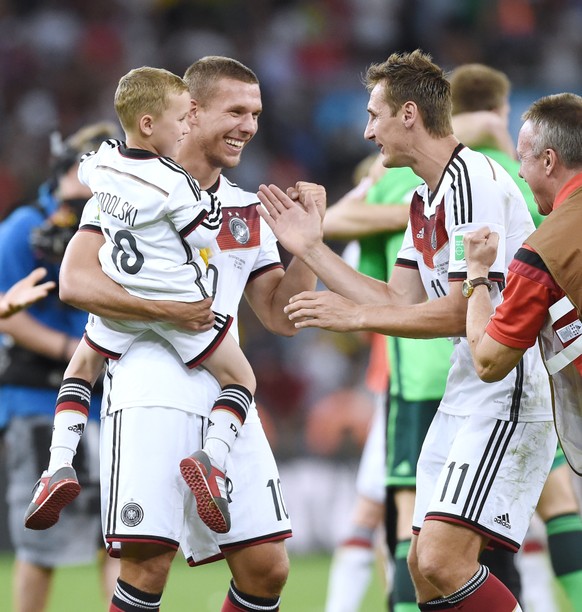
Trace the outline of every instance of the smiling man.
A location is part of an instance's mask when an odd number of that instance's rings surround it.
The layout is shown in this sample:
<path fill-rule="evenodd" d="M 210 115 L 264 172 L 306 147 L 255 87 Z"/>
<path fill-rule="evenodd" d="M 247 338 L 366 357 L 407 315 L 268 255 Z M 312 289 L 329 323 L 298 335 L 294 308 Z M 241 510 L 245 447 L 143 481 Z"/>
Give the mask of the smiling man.
<path fill-rule="evenodd" d="M 524 123 L 520 131 L 517 150 L 521 161 L 520 174 L 532 189 L 540 212 L 548 217 L 518 251 L 510 265 L 503 301 L 490 321 L 493 309 L 487 292 L 477 289 L 469 302 L 467 317 L 467 334 L 475 367 L 482 380 L 493 381 L 502 379 L 513 369 L 527 349 L 536 344 L 540 333 L 547 367 L 553 378 L 556 425 L 563 449 L 570 464 L 578 473 L 582 474 L 582 332 L 582 285 L 579 272 L 582 267 L 579 230 L 582 226 L 582 98 L 569 92 L 540 98 L 523 114 Z M 487 274 L 497 252 L 498 236 L 487 227 L 464 236 L 469 274 Z"/>
<path fill-rule="evenodd" d="M 409 166 L 424 182 L 412 196 L 410 219 L 394 270 L 387 283 L 371 279 L 351 269 L 323 243 L 315 206 L 300 207 L 275 186 L 260 186 L 261 213 L 284 247 L 311 267 L 331 292 L 305 292 L 294 297 L 285 309 L 297 327 L 317 327 L 337 331 L 374 331 L 394 336 L 420 338 L 453 337 L 454 347 L 445 393 L 423 445 L 417 468 L 417 487 L 409 565 L 420 609 L 511 612 L 521 608 L 509 590 L 479 562 L 480 553 L 487 545 L 516 551 L 523 540 L 553 458 L 556 443 L 549 405 L 549 389 L 539 351 L 529 350 L 505 380 L 489 385 L 479 379 L 473 367 L 465 330 L 468 291 L 462 291 L 463 280 L 487 287 L 496 306 L 501 300 L 500 289 L 513 253 L 534 228 L 525 201 L 514 181 L 497 162 L 460 144 L 452 133 L 450 85 L 442 69 L 420 51 L 394 55 L 368 69 L 367 83 L 370 96 L 365 137 L 377 143 L 386 167 Z M 485 224 L 485 220 L 499 231 L 502 248 L 487 277 L 468 279 L 463 252 L 463 234 Z"/>
<path fill-rule="evenodd" d="M 227 459 L 227 490 L 232 526 L 228 533 L 218 535 L 201 522 L 193 505 L 193 496 L 179 474 L 180 459 L 199 447 L 209 426 L 211 406 L 219 392 L 216 381 L 205 368 L 187 369 L 169 344 L 149 332 L 135 341 L 121 360 L 110 364 L 102 413 L 101 471 L 103 530 L 110 552 L 122 555 L 120 576 L 110 612 L 158 611 L 172 562 L 179 545 L 191 566 L 226 558 L 233 578 L 221 608 L 222 612 L 278 611 L 279 600 L 290 568 L 284 540 L 291 536 L 291 526 L 282 493 L 278 469 L 254 403 Z M 209 56 L 196 61 L 185 73 L 192 100 L 191 132 L 185 138 L 176 160 L 222 203 L 224 220 L 218 238 L 208 252 L 208 274 L 215 282 L 214 298 L 194 303 L 142 300 L 130 295 L 101 273 L 97 252 L 103 242 L 99 224 L 85 222 L 66 253 L 60 285 L 62 298 L 103 317 L 168 321 L 195 331 L 209 329 L 214 323 L 210 306 L 235 318 L 243 294 L 264 326 L 275 334 L 292 335 L 297 331 L 282 310 L 294 293 L 315 288 L 315 275 L 296 258 L 284 270 L 274 235 L 256 213 L 257 195 L 243 190 L 222 175 L 222 170 L 238 166 L 243 150 L 257 132 L 262 106 L 259 82 L 253 71 L 232 58 Z M 326 192 L 320 186 L 303 183 L 289 193 L 302 200 L 310 192 L 323 206 Z M 199 586 L 194 586 L 190 606 L 196 609 Z M 236 322 L 229 328 L 236 335 Z M 156 447 L 160 452 L 143 451 Z"/>

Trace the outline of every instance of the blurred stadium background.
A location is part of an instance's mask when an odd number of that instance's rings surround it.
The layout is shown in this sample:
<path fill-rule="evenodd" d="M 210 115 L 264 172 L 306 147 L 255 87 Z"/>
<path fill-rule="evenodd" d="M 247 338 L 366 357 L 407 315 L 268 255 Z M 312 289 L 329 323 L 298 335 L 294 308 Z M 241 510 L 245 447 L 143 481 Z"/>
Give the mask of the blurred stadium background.
<path fill-rule="evenodd" d="M 571 0 L 199 0 L 0 0 L 0 217 L 20 202 L 32 199 L 47 173 L 50 134 L 57 129 L 65 137 L 86 123 L 113 118 L 112 96 L 120 75 L 139 65 L 162 66 L 179 74 L 195 59 L 208 54 L 230 55 L 252 67 L 261 79 L 264 107 L 259 133 L 246 152 L 240 168 L 226 174 L 250 191 L 266 180 L 285 187 L 299 180 L 313 180 L 326 185 L 330 204 L 349 189 L 355 165 L 374 149 L 363 138 L 367 97 L 361 78 L 370 62 L 384 60 L 390 52 L 422 48 L 447 70 L 465 62 L 482 62 L 505 71 L 513 82 L 511 126 L 516 137 L 522 111 L 538 96 L 567 90 L 580 93 L 582 79 L 582 1 Z M 353 494 L 353 478 L 372 408 L 372 399 L 363 386 L 369 348 L 365 337 L 304 331 L 292 340 L 276 338 L 265 332 L 247 309 L 243 308 L 241 340 L 259 378 L 258 398 L 273 446 L 280 461 L 289 509 L 294 520 L 295 537 L 288 542 L 292 554 L 327 552 L 339 541 Z M 5 509 L 0 506 L 0 549 L 9 549 L 4 523 Z M 2 475 L 0 482 L 0 503 L 4 500 Z M 317 496 L 311 494 L 317 481 Z"/>

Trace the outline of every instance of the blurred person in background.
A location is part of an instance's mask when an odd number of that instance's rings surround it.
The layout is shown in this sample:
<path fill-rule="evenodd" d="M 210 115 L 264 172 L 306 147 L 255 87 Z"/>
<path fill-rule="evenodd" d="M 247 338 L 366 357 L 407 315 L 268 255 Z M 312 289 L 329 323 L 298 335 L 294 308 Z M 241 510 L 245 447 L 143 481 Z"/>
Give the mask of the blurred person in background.
<path fill-rule="evenodd" d="M 46 609 L 54 570 L 61 566 L 93 562 L 102 547 L 99 530 L 100 522 L 98 495 L 98 418 L 99 395 L 92 405 L 92 419 L 85 432 L 84 442 L 79 449 L 78 464 L 85 491 L 63 516 L 58 528 L 47 534 L 25 529 L 23 519 L 40 468 L 47 463 L 54 411 L 60 380 L 84 330 L 88 314 L 60 301 L 55 292 L 44 300 L 2 322 L 2 365 L 0 373 L 0 427 L 5 430 L 5 446 L 7 462 L 7 501 L 9 509 L 9 530 L 16 557 L 13 584 L 15 612 L 41 612 Z M 108 123 L 99 123 L 82 128 L 63 143 L 57 142 L 51 178 L 40 188 L 38 201 L 17 207 L 0 225 L 0 291 L 6 291 L 19 279 L 40 267 L 46 268 L 48 282 L 57 283 L 60 265 L 66 245 L 77 228 L 82 208 L 92 193 L 77 180 L 77 168 L 81 155 L 117 133 L 115 126 Z M 106 594 L 111 593 L 117 573 L 117 563 L 107 561 L 103 567 L 103 587 Z"/>
<path fill-rule="evenodd" d="M 37 268 L 22 279 L 10 287 L 4 294 L 0 296 L 0 319 L 4 319 L 8 318 L 47 296 L 51 290 L 56 287 L 55 281 L 48 281 L 38 284 L 47 274 L 46 268 Z"/>

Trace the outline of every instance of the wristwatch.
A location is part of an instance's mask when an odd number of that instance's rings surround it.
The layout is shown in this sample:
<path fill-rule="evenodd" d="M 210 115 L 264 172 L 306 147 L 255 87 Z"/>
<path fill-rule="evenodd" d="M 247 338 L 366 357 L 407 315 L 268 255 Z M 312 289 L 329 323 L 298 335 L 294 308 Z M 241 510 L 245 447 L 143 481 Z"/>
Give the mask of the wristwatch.
<path fill-rule="evenodd" d="M 472 279 L 464 279 L 462 286 L 462 294 L 465 298 L 469 298 L 472 294 L 475 287 L 479 285 L 483 285 L 487 286 L 489 292 L 492 290 L 492 284 L 490 280 L 485 277 L 479 277 Z"/>

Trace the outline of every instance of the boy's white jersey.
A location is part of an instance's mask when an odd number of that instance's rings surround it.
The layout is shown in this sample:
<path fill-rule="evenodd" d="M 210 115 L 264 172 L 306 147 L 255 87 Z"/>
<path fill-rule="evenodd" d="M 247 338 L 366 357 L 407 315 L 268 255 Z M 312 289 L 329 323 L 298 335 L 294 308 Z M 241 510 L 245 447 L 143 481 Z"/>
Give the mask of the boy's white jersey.
<path fill-rule="evenodd" d="M 90 188 L 99 204 L 99 219 L 106 241 L 99 254 L 101 264 L 105 273 L 132 294 L 149 299 L 187 301 L 199 300 L 210 295 L 211 290 L 206 279 L 206 265 L 198 250 L 206 247 L 219 233 L 221 221 L 221 207 L 216 197 L 200 189 L 198 182 L 178 164 L 172 160 L 141 149 L 128 149 L 123 142 L 111 139 L 103 142 L 98 151 L 87 154 L 82 159 L 78 170 L 79 179 Z"/>
<path fill-rule="evenodd" d="M 437 299 L 449 294 L 449 282 L 460 282 L 468 276 L 463 245 L 463 234 L 485 226 L 500 234 L 497 258 L 490 271 L 489 279 L 495 282 L 491 295 L 494 306 L 500 303 L 507 268 L 515 253 L 535 228 L 524 199 L 518 187 L 508 173 L 496 162 L 483 154 L 459 145 L 445 169 L 436 192 L 432 194 L 424 183 L 413 194 L 410 212 L 410 219 L 396 265 L 418 269 L 429 300 Z M 439 409 L 450 414 L 465 415 L 476 412 L 505 420 L 537 421 L 552 419 L 548 378 L 537 347 L 526 351 L 521 362 L 504 380 L 494 383 L 484 383 L 477 376 L 466 337 L 454 339 L 454 349 L 445 393 Z"/>
<path fill-rule="evenodd" d="M 186 368 L 177 354 L 169 344 L 152 332 L 147 332 L 135 341 L 127 353 L 118 361 L 110 361 L 105 384 L 103 411 L 109 411 L 132 407 L 167 406 L 208 416 L 213 403 L 220 391 L 220 386 L 210 373 L 201 367 L 190 370 Z M 233 316 L 234 321 L 229 331 L 238 339 L 237 320 L 239 305 L 248 282 L 266 272 L 282 266 L 275 236 L 258 214 L 256 207 L 259 203 L 256 194 L 244 191 L 221 175 L 215 188 L 210 189 L 222 203 L 223 221 L 221 230 L 209 248 L 208 277 L 214 289 L 213 310 Z M 80 227 L 80 231 L 101 231 L 96 216 L 97 205 L 92 199 L 85 208 Z M 135 371 L 140 371 L 140 385 L 135 385 L 134 376 Z M 164 389 L 160 385 L 161 380 L 169 381 Z"/>

